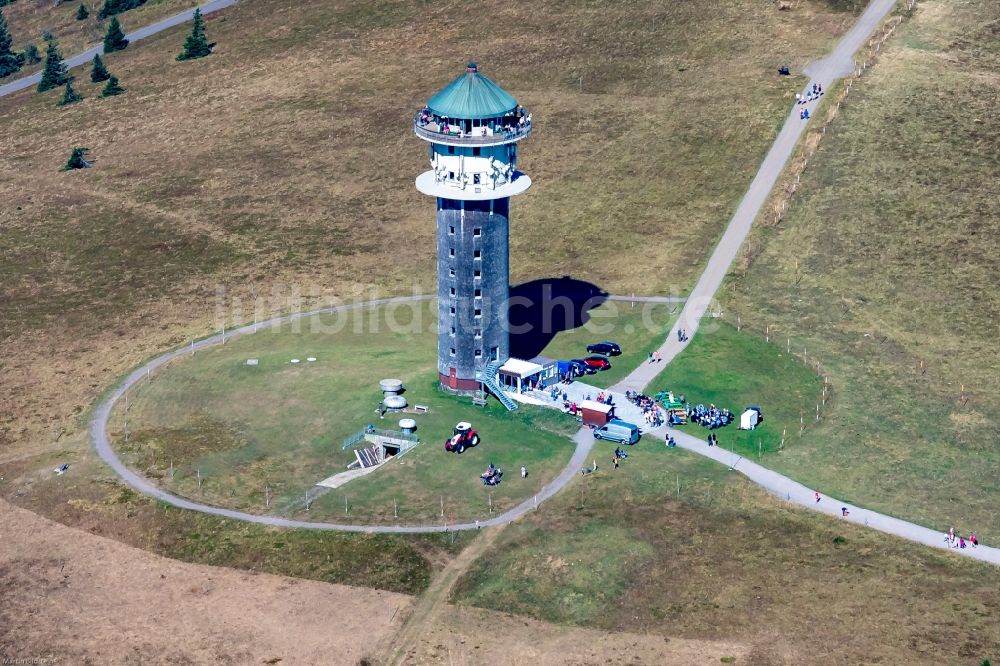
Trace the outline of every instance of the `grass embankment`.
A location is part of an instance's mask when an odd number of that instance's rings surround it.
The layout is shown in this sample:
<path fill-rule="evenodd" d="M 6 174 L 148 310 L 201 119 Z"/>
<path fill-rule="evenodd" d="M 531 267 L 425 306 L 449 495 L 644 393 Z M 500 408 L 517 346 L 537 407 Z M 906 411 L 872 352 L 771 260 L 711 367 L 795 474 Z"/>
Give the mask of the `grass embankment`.
<path fill-rule="evenodd" d="M 560 623 L 672 637 L 745 641 L 753 646 L 751 663 L 922 663 L 936 659 L 963 659 L 972 663 L 992 656 L 1000 637 L 996 616 L 1000 611 L 1000 573 L 996 568 L 897 540 L 783 504 L 713 462 L 642 441 L 617 472 L 601 457 L 602 471 L 578 479 L 543 510 L 507 528 L 489 553 L 485 554 L 458 584 L 453 600 Z"/>
<path fill-rule="evenodd" d="M 684 395 L 689 403 L 730 409 L 736 417 L 730 426 L 712 431 L 693 423 L 678 428 L 703 438 L 712 432 L 718 436 L 720 445 L 755 459 L 760 455 L 772 453 L 784 448 L 808 445 L 808 440 L 800 437 L 800 418 L 810 428 L 815 422 L 815 406 L 823 401 L 822 379 L 800 359 L 783 348 L 750 334 L 742 333 L 727 324 L 706 322 L 684 350 L 662 373 L 647 392 L 651 394 L 663 390 L 673 390 L 676 396 Z M 738 430 L 740 413 L 749 405 L 760 406 L 765 419 L 754 431 Z"/>
<path fill-rule="evenodd" d="M 395 536 L 270 528 L 177 509 L 158 503 L 120 485 L 116 477 L 94 455 L 74 464 L 64 476 L 56 476 L 50 471 L 66 458 L 51 456 L 45 459 L 46 469 L 40 473 L 34 461 L 5 462 L 0 488 L 12 500 L 26 502 L 29 509 L 41 510 L 55 520 L 168 557 L 193 562 L 415 594 L 420 594 L 443 563 L 467 545 L 472 536 L 467 534 Z"/>
<path fill-rule="evenodd" d="M 996 3 L 966 0 L 952 3 L 926 2 L 883 49 L 879 64 L 856 86 L 804 174 L 801 187 L 780 227 L 757 230 L 762 250 L 745 275 L 735 276 L 722 294 L 731 315 L 741 311 L 744 325 L 793 339 L 793 350 L 820 361 L 837 394 L 818 428 L 808 422 L 804 440 L 768 463 L 800 481 L 866 506 L 944 531 L 953 526 L 994 544 L 1000 542 L 999 486 L 1000 470 L 1000 363 L 996 345 L 1000 300 L 995 290 L 1000 281 L 1000 201 L 995 194 L 1000 165 L 995 139 L 1000 132 L 1000 103 L 995 82 L 1000 60 L 995 31 L 1000 12 Z"/>
<path fill-rule="evenodd" d="M 444 395 L 437 387 L 436 352 L 436 304 L 430 301 L 303 320 L 298 334 L 288 326 L 241 337 L 176 362 L 130 394 L 128 418 L 129 440 L 124 442 L 124 400 L 113 416 L 114 439 L 130 464 L 178 493 L 215 504 L 262 513 L 284 512 L 318 481 L 342 471 L 354 460 L 353 450 L 342 450 L 341 442 L 371 423 L 392 430 L 404 414 L 389 414 L 381 422 L 374 410 L 382 396 L 376 383 L 383 377 L 402 378 L 410 404 L 426 404 L 431 408 L 428 414 L 415 415 L 422 444 L 378 471 L 316 499 L 307 514 L 296 510 L 295 516 L 351 522 L 412 523 L 440 522 L 442 507 L 447 521 L 482 519 L 505 510 L 535 494 L 568 460 L 574 446 L 566 437 L 578 429 L 578 422 L 553 410 L 524 405 L 511 415 L 493 400 L 486 409 L 473 407 L 468 399 Z M 640 349 L 655 345 L 669 316 L 664 306 L 619 310 L 611 303 L 593 311 L 605 330 L 631 332 L 622 338 Z M 483 438 L 480 446 L 461 455 L 445 453 L 442 445 L 457 421 L 471 421 Z M 490 461 L 506 470 L 505 481 L 498 487 L 484 488 L 478 477 Z M 585 332 L 580 329 L 558 334 L 549 347 L 573 347 Z M 530 470 L 527 481 L 518 477 L 522 464 Z M 616 366 L 624 372 L 633 353 Z M 245 365 L 253 357 L 259 365 Z"/>

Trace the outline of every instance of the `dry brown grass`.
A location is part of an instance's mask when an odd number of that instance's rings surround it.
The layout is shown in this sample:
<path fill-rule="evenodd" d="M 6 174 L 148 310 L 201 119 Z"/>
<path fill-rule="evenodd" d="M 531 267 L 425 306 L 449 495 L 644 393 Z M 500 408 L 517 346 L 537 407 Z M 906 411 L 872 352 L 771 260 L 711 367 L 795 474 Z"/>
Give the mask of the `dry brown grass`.
<path fill-rule="evenodd" d="M 64 57 L 68 58 L 102 42 L 110 19 L 98 20 L 98 12 L 104 1 L 90 0 L 83 2 L 43 0 L 19 0 L 3 9 L 14 41 L 12 49 L 20 52 L 28 42 L 33 42 L 43 57 L 45 53 L 45 44 L 42 36 L 45 31 L 56 37 Z M 199 3 L 194 0 L 149 0 L 144 6 L 117 15 L 125 33 L 153 23 Z M 41 63 L 34 65 L 27 65 L 17 74 L 10 77 L 5 82 L 41 69 Z M 81 22 L 74 18 L 81 3 L 86 5 L 90 13 L 89 17 Z"/>
<path fill-rule="evenodd" d="M 307 294 L 359 297 L 376 288 L 397 292 L 432 286 L 434 252 L 430 204 L 412 188 L 412 177 L 423 168 L 424 150 L 406 125 L 410 114 L 470 56 L 534 110 L 539 130 L 525 148 L 524 166 L 538 185 L 515 204 L 513 246 L 515 280 L 572 272 L 612 290 L 645 292 L 687 285 L 740 194 L 781 117 L 790 89 L 772 74 L 774 62 L 803 63 L 821 51 L 850 18 L 804 3 L 791 14 L 748 1 L 610 6 L 600 3 L 511 3 L 484 22 L 452 3 L 275 3 L 250 0 L 208 21 L 209 37 L 219 44 L 211 58 L 185 64 L 173 61 L 183 26 L 108 58 L 128 92 L 118 99 L 96 99 L 96 87 L 82 82 L 83 103 L 57 110 L 55 94 L 22 93 L 0 101 L 0 116 L 7 130 L 0 142 L 0 165 L 9 176 L 0 186 L 7 207 L 0 213 L 3 295 L 0 335 L 6 347 L 3 440 L 40 448 L 54 443 L 82 448 L 79 414 L 101 388 L 141 357 L 211 328 L 216 283 L 245 296 L 270 293 L 273 285 L 296 284 Z M 57 173 L 73 145 L 90 147 L 97 167 L 83 172 Z M 596 258 L 593 239 L 605 239 L 611 259 Z"/>

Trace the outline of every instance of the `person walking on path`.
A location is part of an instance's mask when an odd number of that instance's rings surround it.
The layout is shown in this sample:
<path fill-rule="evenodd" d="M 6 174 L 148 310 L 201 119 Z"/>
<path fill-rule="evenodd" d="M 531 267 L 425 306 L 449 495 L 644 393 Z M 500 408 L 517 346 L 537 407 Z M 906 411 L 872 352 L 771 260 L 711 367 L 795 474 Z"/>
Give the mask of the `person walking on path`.
<path fill-rule="evenodd" d="M 817 491 L 815 491 L 814 494 L 815 498 L 815 502 L 820 502 L 821 498 L 820 493 Z"/>
<path fill-rule="evenodd" d="M 973 547 L 974 548 L 978 547 L 978 539 L 975 533 L 974 532 L 970 534 L 970 539 L 969 539 Z"/>

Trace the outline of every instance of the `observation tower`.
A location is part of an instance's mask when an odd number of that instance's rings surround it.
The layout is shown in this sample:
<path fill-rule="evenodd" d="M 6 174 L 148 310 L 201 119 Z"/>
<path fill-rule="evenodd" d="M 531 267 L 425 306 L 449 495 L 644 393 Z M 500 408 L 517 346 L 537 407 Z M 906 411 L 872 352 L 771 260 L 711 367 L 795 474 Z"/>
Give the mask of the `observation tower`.
<path fill-rule="evenodd" d="M 531 116 L 512 96 L 479 72 L 476 64 L 469 64 L 465 72 L 432 97 L 414 119 L 415 135 L 429 143 L 430 169 L 416 178 L 417 190 L 436 199 L 437 247 L 438 365 L 441 387 L 452 392 L 470 393 L 479 389 L 485 372 L 495 371 L 509 356 L 509 333 L 507 323 L 509 287 L 509 198 L 524 192 L 532 185 L 529 177 L 516 169 L 518 143 L 531 133 Z"/>

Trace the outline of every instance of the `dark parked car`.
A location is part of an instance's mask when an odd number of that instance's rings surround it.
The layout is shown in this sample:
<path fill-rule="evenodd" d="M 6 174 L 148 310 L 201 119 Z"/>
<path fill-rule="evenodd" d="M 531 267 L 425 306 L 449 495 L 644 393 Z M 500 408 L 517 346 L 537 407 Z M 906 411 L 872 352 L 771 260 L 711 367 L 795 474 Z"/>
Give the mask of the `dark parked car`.
<path fill-rule="evenodd" d="M 577 375 L 584 374 L 594 374 L 597 372 L 597 368 L 590 365 L 583 359 L 572 359 L 570 362 L 577 371 Z"/>
<path fill-rule="evenodd" d="M 616 356 L 622 353 L 619 344 L 609 341 L 603 341 L 597 343 L 591 344 L 587 346 L 587 352 L 593 354 L 600 354 L 608 356 Z"/>
<path fill-rule="evenodd" d="M 605 356 L 589 356 L 582 360 L 590 367 L 599 370 L 606 370 L 611 368 L 611 363 Z"/>

